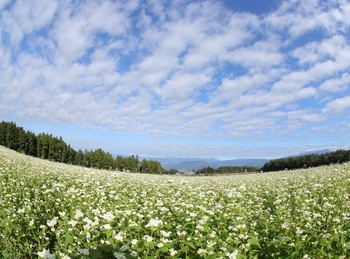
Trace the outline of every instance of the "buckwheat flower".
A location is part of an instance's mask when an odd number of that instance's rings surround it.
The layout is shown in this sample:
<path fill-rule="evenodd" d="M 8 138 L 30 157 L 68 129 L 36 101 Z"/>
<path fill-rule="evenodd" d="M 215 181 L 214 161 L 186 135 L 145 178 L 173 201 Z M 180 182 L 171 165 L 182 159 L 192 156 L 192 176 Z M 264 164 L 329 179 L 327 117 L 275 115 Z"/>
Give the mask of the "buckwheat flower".
<path fill-rule="evenodd" d="M 171 256 L 175 256 L 177 253 L 177 251 L 173 248 L 169 249 L 169 251 Z"/>
<path fill-rule="evenodd" d="M 160 248 L 164 246 L 164 244 L 163 243 L 159 243 L 156 245 Z"/>
<path fill-rule="evenodd" d="M 124 252 L 128 250 L 128 246 L 126 245 L 124 245 L 119 249 Z"/>
<path fill-rule="evenodd" d="M 51 220 L 49 220 L 48 219 L 47 224 L 49 227 L 53 227 L 55 224 L 56 226 L 57 220 L 59 218 L 55 217 Z"/>
<path fill-rule="evenodd" d="M 76 218 L 74 219 L 78 219 L 84 216 L 84 213 L 80 211 L 82 210 L 77 209 L 74 217 Z"/>
<path fill-rule="evenodd" d="M 89 249 L 82 249 L 78 248 L 77 250 L 79 254 L 84 255 L 89 255 Z"/>
<path fill-rule="evenodd" d="M 130 256 L 135 257 L 139 256 L 137 255 L 139 254 L 135 251 L 132 251 L 130 254 Z"/>
<path fill-rule="evenodd" d="M 132 246 L 135 246 L 137 244 L 138 240 L 134 239 L 131 241 Z"/>
<path fill-rule="evenodd" d="M 67 223 L 69 224 L 73 227 L 75 227 L 78 222 L 74 220 L 71 220 Z"/>
<path fill-rule="evenodd" d="M 159 219 L 151 219 L 147 225 L 145 226 L 148 227 L 158 227 L 158 226 L 163 224 L 163 221 Z"/>
<path fill-rule="evenodd" d="M 21 208 L 23 209 L 19 209 L 18 208 L 17 213 L 21 214 L 19 213 L 24 213 L 25 212 L 25 208 Z"/>
<path fill-rule="evenodd" d="M 217 243 L 215 241 L 207 240 L 207 247 L 212 247 Z"/>
<path fill-rule="evenodd" d="M 187 235 L 187 232 L 186 231 L 182 231 L 181 233 L 181 231 L 177 231 L 177 235 L 181 237 L 183 237 Z"/>
<path fill-rule="evenodd" d="M 165 238 L 162 238 L 160 239 L 162 243 L 169 243 L 173 241 Z"/>
<path fill-rule="evenodd" d="M 110 230 L 112 227 L 108 224 L 106 224 L 101 227 L 105 230 Z"/>
<path fill-rule="evenodd" d="M 56 257 L 52 254 L 51 254 L 49 250 L 44 249 L 43 251 L 37 253 L 39 257 L 40 258 L 49 259 L 53 259 Z"/>
<path fill-rule="evenodd" d="M 119 233 L 114 236 L 114 237 L 116 240 L 121 242 L 122 240 L 123 242 L 123 232 L 119 232 Z"/>
<path fill-rule="evenodd" d="M 118 259 L 126 259 L 125 255 L 122 253 L 115 252 L 114 254 L 113 252 L 113 256 Z"/>
<path fill-rule="evenodd" d="M 199 249 L 198 249 L 197 253 L 202 256 L 203 255 L 207 253 L 207 250 L 201 248 Z"/>
<path fill-rule="evenodd" d="M 144 240 L 149 243 L 152 242 L 153 238 L 150 236 L 147 235 L 143 237 Z"/>
<path fill-rule="evenodd" d="M 72 258 L 68 256 L 63 253 L 60 252 L 60 254 L 59 252 L 60 258 L 65 259 L 70 259 Z"/>
<path fill-rule="evenodd" d="M 289 223 L 288 222 L 284 222 L 286 223 L 283 223 L 281 227 L 283 228 L 281 229 L 287 229 L 289 227 Z"/>
<path fill-rule="evenodd" d="M 33 226 L 34 224 L 34 220 L 33 219 L 29 222 L 29 226 Z"/>
<path fill-rule="evenodd" d="M 162 236 L 167 237 L 169 237 L 171 233 L 172 232 L 167 232 L 163 230 L 160 231 L 160 232 Z"/>
<path fill-rule="evenodd" d="M 111 212 L 109 212 L 105 213 L 102 217 L 104 219 L 108 221 L 108 222 L 112 221 L 115 217 Z"/>
<path fill-rule="evenodd" d="M 196 217 L 198 215 L 195 213 L 191 212 L 189 213 L 190 217 Z"/>
<path fill-rule="evenodd" d="M 237 250 L 233 251 L 235 252 L 229 253 L 230 252 L 226 253 L 226 256 L 230 259 L 236 259 L 237 257 L 238 251 Z"/>
<path fill-rule="evenodd" d="M 301 228 L 297 227 L 296 230 L 297 228 L 296 233 L 297 235 L 301 235 L 303 232 L 303 230 Z"/>

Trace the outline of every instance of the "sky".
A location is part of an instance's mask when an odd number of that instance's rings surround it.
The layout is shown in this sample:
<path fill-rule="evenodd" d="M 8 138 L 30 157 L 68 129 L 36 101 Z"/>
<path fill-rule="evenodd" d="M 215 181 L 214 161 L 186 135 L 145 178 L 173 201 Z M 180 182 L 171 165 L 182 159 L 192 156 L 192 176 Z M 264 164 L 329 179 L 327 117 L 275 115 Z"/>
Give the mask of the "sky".
<path fill-rule="evenodd" d="M 300 1 L 266 0 L 158 1 L 123 0 L 113 1 L 99 0 L 77 1 L 34 0 L 28 1 L 0 0 L 0 120 L 13 121 L 19 126 L 36 133 L 43 132 L 60 136 L 75 149 L 102 149 L 113 154 L 170 157 L 209 157 L 221 159 L 248 158 L 276 158 L 319 149 L 350 149 L 350 2 L 346 0 L 316 0 Z"/>

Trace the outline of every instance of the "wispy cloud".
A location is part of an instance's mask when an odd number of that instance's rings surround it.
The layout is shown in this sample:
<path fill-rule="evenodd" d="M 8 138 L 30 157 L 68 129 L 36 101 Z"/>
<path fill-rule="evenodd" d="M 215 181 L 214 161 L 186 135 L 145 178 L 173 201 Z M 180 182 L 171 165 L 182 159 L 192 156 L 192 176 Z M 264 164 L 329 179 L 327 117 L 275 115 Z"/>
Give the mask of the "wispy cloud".
<path fill-rule="evenodd" d="M 346 0 L 328 1 L 281 1 L 277 7 L 266 13 L 239 12 L 219 1 L 120 1 L 0 1 L 0 116 L 20 121 L 29 120 L 71 124 L 86 127 L 104 128 L 119 133 L 140 134 L 167 139 L 169 145 L 186 145 L 187 140 L 218 141 L 216 148 L 208 148 L 208 156 L 216 156 L 220 147 L 228 149 L 221 141 L 229 145 L 239 144 L 242 151 L 245 142 L 249 151 L 265 146 L 267 139 L 272 146 L 283 145 L 276 141 L 280 138 L 289 139 L 288 145 L 294 146 L 301 130 L 305 142 L 312 146 L 318 146 L 313 137 L 314 129 L 321 131 L 333 124 L 334 114 L 347 125 L 350 99 L 349 83 L 350 59 L 350 4 Z M 232 150 L 232 156 L 237 156 L 238 151 Z M 330 141 L 327 145 L 339 145 Z M 174 143 L 169 143 L 174 136 Z"/>

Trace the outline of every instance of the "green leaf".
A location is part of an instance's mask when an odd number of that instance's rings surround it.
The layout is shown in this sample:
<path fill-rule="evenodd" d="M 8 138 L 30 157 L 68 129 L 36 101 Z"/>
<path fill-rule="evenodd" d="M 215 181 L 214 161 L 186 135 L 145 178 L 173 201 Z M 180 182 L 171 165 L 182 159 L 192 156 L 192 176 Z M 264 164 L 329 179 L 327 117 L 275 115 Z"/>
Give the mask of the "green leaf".
<path fill-rule="evenodd" d="M 73 238 L 70 234 L 66 234 L 65 243 L 66 246 L 73 243 L 74 239 Z"/>
<path fill-rule="evenodd" d="M 113 246 L 111 245 L 101 245 L 97 247 L 97 249 L 102 251 L 105 252 L 109 253 L 113 251 Z"/>
<path fill-rule="evenodd" d="M 249 244 L 254 247 L 255 246 L 256 247 L 260 247 L 259 242 L 257 238 L 258 237 L 253 236 L 255 237 L 251 237 L 248 241 Z"/>
<path fill-rule="evenodd" d="M 191 242 L 185 242 L 185 244 L 194 249 L 195 249 L 195 247 L 193 243 Z"/>
<path fill-rule="evenodd" d="M 114 230 L 112 229 L 111 229 L 107 231 L 106 234 L 107 238 L 109 239 L 112 235 Z"/>
<path fill-rule="evenodd" d="M 103 255 L 97 250 L 90 250 L 89 253 L 89 258 L 94 259 L 98 259 L 103 258 Z"/>

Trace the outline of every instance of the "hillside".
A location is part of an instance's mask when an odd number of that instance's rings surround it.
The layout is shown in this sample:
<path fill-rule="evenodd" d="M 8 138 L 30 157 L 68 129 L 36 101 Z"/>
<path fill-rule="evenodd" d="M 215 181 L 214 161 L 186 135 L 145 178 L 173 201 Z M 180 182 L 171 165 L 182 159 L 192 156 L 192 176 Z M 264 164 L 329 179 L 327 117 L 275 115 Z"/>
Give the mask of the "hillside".
<path fill-rule="evenodd" d="M 165 258 L 293 258 L 350 258 L 350 203 L 349 199 L 350 187 L 350 163 L 308 169 L 234 176 L 190 177 L 119 172 L 80 167 L 26 156 L 0 146 L 0 193 L 2 209 L 0 215 L 0 258 L 118 258 L 152 257 Z"/>

